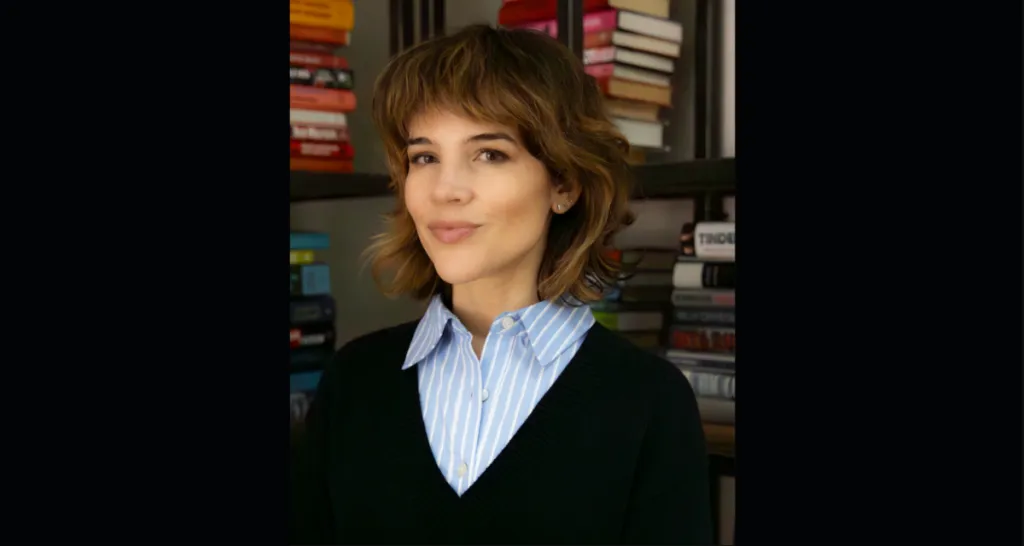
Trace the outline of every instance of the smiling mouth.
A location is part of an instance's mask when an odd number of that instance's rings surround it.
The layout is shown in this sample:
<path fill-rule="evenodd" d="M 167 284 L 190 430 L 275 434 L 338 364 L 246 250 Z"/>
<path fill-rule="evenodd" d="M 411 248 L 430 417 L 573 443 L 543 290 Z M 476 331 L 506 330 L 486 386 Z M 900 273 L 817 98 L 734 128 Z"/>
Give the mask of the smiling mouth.
<path fill-rule="evenodd" d="M 476 231 L 479 226 L 461 226 L 459 227 L 435 227 L 430 229 L 435 238 L 441 242 L 447 244 L 453 244 L 461 241 L 471 236 Z"/>

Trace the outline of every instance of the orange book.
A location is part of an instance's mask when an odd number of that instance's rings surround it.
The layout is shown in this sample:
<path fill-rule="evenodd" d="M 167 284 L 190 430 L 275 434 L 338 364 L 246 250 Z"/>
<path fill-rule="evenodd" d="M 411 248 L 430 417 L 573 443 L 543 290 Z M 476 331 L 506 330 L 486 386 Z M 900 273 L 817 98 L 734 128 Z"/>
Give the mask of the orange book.
<path fill-rule="evenodd" d="M 290 157 L 290 170 L 297 171 L 327 172 L 338 173 L 353 173 L 353 160 L 328 159 L 304 157 Z"/>
<path fill-rule="evenodd" d="M 344 30 L 316 27 L 305 25 L 290 24 L 290 38 L 293 40 L 318 43 L 324 43 L 345 46 L 349 45 L 350 37 L 348 30 Z"/>
<path fill-rule="evenodd" d="M 338 112 L 349 112 L 356 109 L 356 96 L 351 90 L 333 89 L 295 85 L 290 85 L 290 108 Z"/>
<path fill-rule="evenodd" d="M 290 23 L 314 27 L 341 30 L 351 30 L 354 26 L 354 6 L 351 0 L 289 0 L 290 6 Z"/>

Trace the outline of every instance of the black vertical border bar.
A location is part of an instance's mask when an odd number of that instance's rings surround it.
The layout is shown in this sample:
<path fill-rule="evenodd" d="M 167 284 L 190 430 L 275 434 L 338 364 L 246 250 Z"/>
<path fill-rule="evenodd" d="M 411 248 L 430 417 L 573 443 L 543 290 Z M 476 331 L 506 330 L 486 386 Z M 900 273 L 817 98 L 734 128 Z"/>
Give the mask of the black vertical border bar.
<path fill-rule="evenodd" d="M 390 0 L 389 7 L 389 56 L 393 58 L 401 49 L 400 40 L 401 17 L 400 8 L 400 0 Z"/>
<path fill-rule="evenodd" d="M 570 12 L 572 0 L 557 0 L 556 18 L 557 26 L 557 40 L 564 45 L 569 47 L 570 21 L 571 16 Z"/>
<path fill-rule="evenodd" d="M 411 47 L 414 43 L 414 34 L 415 28 L 414 19 L 413 0 L 402 0 L 401 9 L 401 18 L 402 40 L 401 50 Z"/>
<path fill-rule="evenodd" d="M 445 15 L 446 0 L 433 0 L 433 7 L 432 11 L 433 17 L 433 36 L 437 37 L 445 35 L 445 31 L 446 13 Z"/>
<path fill-rule="evenodd" d="M 712 0 L 696 0 L 694 57 L 694 124 L 693 128 L 694 144 L 694 159 L 704 159 L 708 157 L 707 135 L 708 94 L 708 27 L 709 5 Z"/>

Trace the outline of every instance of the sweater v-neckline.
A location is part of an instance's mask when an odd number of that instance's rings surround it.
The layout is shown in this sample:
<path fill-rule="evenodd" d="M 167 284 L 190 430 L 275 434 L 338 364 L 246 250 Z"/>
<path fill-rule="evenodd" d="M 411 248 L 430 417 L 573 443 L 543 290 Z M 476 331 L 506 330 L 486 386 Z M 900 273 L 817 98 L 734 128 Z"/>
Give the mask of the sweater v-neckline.
<path fill-rule="evenodd" d="M 476 492 L 482 488 L 486 488 L 495 475 L 501 475 L 503 467 L 514 464 L 519 460 L 537 460 L 527 456 L 516 456 L 543 439 L 543 430 L 549 419 L 564 419 L 577 413 L 573 410 L 580 405 L 575 403 L 578 397 L 592 391 L 589 384 L 598 378 L 600 374 L 593 374 L 594 367 L 589 365 L 595 345 L 599 345 L 603 336 L 609 333 L 602 325 L 595 323 L 590 329 L 584 342 L 551 387 L 541 397 L 532 411 L 506 445 L 461 496 L 451 487 L 437 463 L 430 445 L 428 433 L 423 418 L 417 369 L 412 367 L 403 371 L 404 376 L 402 401 L 406 405 L 402 413 L 416 420 L 416 424 L 410 424 L 417 432 L 413 441 L 415 452 L 411 458 L 419 464 L 426 464 L 425 472 L 431 474 L 436 487 L 444 487 L 446 501 L 462 504 L 477 496 Z"/>

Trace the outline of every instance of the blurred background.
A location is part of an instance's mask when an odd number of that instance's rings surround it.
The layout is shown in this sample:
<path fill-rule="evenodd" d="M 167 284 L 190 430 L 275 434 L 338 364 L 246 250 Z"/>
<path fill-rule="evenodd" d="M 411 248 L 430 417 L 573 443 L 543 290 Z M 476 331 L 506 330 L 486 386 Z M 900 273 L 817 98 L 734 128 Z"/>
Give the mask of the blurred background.
<path fill-rule="evenodd" d="M 294 427 L 299 427 L 325 360 L 335 348 L 360 335 L 420 317 L 423 305 L 406 299 L 391 300 L 379 294 L 360 256 L 372 236 L 382 229 L 382 215 L 393 208 L 383 149 L 368 113 L 374 81 L 392 55 L 424 39 L 454 32 L 469 24 L 531 28 L 554 35 L 578 55 L 602 87 L 611 116 L 636 150 L 632 158 L 638 188 L 632 206 L 638 220 L 616 239 L 616 256 L 636 271 L 593 308 L 599 322 L 676 364 L 697 392 L 709 444 L 718 544 L 731 544 L 734 529 L 735 301 L 735 0 L 290 0 L 291 248 L 291 409 Z"/>

